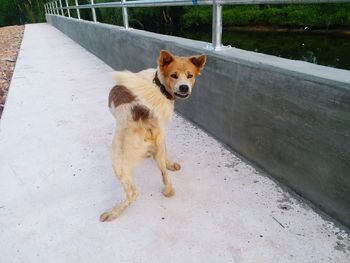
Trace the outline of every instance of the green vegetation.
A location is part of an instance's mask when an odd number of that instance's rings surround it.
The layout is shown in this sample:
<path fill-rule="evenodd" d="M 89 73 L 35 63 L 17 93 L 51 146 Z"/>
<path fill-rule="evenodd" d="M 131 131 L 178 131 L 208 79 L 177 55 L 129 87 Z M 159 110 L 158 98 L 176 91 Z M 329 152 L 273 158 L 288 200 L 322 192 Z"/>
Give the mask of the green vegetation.
<path fill-rule="evenodd" d="M 350 26 L 350 4 L 324 4 L 320 5 L 272 5 L 250 6 L 227 6 L 223 8 L 223 25 L 227 27 L 236 26 L 265 26 L 288 27 L 302 27 L 306 26 L 312 28 L 326 28 Z M 181 18 L 181 23 L 186 29 L 194 26 L 202 26 L 211 25 L 212 15 L 210 7 L 197 7 L 195 8 L 187 8 Z"/>
<path fill-rule="evenodd" d="M 244 26 L 261 26 L 276 27 L 293 28 L 308 27 L 314 29 L 328 29 L 346 27 L 350 27 L 350 4 L 310 4 L 308 5 L 260 5 L 238 6 L 224 6 L 223 11 L 223 23 L 224 27 Z M 212 20 L 212 8 L 209 6 L 197 6 L 193 7 L 137 8 L 128 8 L 129 16 L 129 22 L 132 27 L 139 28 L 153 29 L 158 27 L 171 26 L 176 26 L 184 29 L 196 27 L 206 27 L 211 26 Z M 111 9 L 99 9 L 97 12 L 101 22 L 121 25 L 122 21 L 121 10 Z M 99 0 L 98 2 L 103 2 L 106 0 Z"/>
<path fill-rule="evenodd" d="M 12 25 L 28 23 L 45 22 L 44 9 L 43 5 L 45 1 L 43 0 L 0 0 L 0 26 Z"/>
<path fill-rule="evenodd" d="M 297 28 L 306 26 L 310 28 L 320 29 L 329 29 L 350 26 L 350 4 L 311 4 L 309 5 L 269 5 L 229 6 L 224 6 L 223 11 L 223 24 L 225 27 L 244 26 L 261 26 L 278 27 Z M 211 25 L 212 15 L 212 10 L 210 6 L 196 6 L 194 7 L 169 7 L 147 8 L 129 8 L 129 22 L 132 27 L 141 28 L 152 29 L 171 25 L 180 28 L 206 27 Z M 44 16 L 43 5 L 46 0 L 0 0 L 0 26 L 15 24 L 32 23 L 44 21 Z M 103 9 L 97 9 L 98 20 L 105 23 L 121 25 L 122 21 L 121 10 L 114 8 L 107 8 Z M 85 9 L 80 11 L 83 19 L 91 20 L 91 13 L 89 9 Z M 80 5 L 90 2 L 87 0 L 79 0 Z M 97 0 L 94 2 L 105 2 L 109 0 Z M 74 5 L 74 0 L 69 0 L 70 5 Z M 76 16 L 76 12 L 71 10 L 72 16 Z"/>
<path fill-rule="evenodd" d="M 128 8 L 129 23 L 132 27 L 144 29 L 155 28 L 172 25 L 180 25 L 180 19 L 184 10 L 184 7 L 154 7 L 152 8 Z M 98 9 L 97 12 L 98 20 L 105 23 L 119 25 L 123 25 L 122 18 L 122 14 L 121 9 L 107 8 L 103 9 Z M 105 0 L 99 0 L 95 2 L 105 2 Z"/>

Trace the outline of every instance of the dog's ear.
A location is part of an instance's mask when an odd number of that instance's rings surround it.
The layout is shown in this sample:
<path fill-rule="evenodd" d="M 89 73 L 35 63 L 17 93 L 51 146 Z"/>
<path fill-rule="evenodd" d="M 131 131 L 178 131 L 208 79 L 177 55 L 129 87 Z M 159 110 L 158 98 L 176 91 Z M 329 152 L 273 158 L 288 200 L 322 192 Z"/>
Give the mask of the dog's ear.
<path fill-rule="evenodd" d="M 189 58 L 192 63 L 200 70 L 198 71 L 202 70 L 205 64 L 206 60 L 206 55 L 202 54 L 203 55 L 193 56 L 192 56 Z"/>
<path fill-rule="evenodd" d="M 166 50 L 161 50 L 158 63 L 160 67 L 163 67 L 170 64 L 174 59 L 174 57 L 171 53 Z"/>

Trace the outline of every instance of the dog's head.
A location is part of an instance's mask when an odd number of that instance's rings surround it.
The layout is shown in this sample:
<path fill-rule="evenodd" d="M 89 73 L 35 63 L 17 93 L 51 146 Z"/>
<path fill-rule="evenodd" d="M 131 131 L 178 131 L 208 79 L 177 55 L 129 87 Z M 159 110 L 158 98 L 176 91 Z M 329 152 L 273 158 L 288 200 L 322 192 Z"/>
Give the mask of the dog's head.
<path fill-rule="evenodd" d="M 161 82 L 165 87 L 167 91 L 174 97 L 182 99 L 188 98 L 192 91 L 196 78 L 200 73 L 204 66 L 206 61 L 206 57 L 207 56 L 203 55 L 184 57 L 175 56 L 166 50 L 162 50 L 159 57 L 158 64 L 158 70 L 159 78 Z"/>

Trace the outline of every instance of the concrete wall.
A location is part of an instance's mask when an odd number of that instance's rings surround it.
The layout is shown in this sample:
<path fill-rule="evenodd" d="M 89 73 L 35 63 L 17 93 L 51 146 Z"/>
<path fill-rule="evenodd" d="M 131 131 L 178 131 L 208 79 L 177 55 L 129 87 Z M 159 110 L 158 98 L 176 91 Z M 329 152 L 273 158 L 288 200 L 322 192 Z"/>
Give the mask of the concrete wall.
<path fill-rule="evenodd" d="M 293 61 L 232 48 L 217 52 L 206 49 L 207 43 L 145 32 L 137 30 L 125 30 L 119 27 L 49 15 L 47 21 L 117 70 L 126 69 L 135 71 L 154 66 L 160 50 L 167 49 L 177 54 L 191 54 L 206 53 L 208 57 L 207 65 L 202 75 L 198 80 L 196 89 L 189 100 L 177 103 L 176 107 L 178 112 L 254 163 L 285 184 L 348 227 L 350 226 L 350 71 L 334 69 L 303 62 Z"/>

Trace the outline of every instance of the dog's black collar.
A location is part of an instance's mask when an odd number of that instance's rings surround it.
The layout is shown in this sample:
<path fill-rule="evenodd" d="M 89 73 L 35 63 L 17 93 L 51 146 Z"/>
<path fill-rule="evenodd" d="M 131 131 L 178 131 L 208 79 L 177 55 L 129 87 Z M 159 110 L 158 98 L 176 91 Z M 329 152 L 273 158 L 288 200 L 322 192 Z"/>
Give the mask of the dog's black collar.
<path fill-rule="evenodd" d="M 153 83 L 157 85 L 162 93 L 166 98 L 170 100 L 174 100 L 174 97 L 167 91 L 165 87 L 160 81 L 158 77 L 157 70 L 154 78 L 153 81 Z"/>

